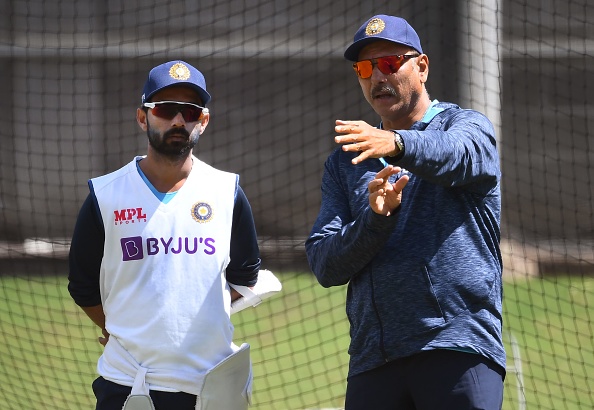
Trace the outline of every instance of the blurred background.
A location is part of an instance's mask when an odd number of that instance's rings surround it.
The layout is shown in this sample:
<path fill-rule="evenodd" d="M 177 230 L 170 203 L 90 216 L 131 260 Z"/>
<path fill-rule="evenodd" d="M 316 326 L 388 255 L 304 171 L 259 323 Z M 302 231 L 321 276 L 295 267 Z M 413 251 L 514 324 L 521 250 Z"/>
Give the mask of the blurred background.
<path fill-rule="evenodd" d="M 484 112 L 496 126 L 503 174 L 502 250 L 504 257 L 505 296 L 504 311 L 508 356 L 505 409 L 593 409 L 594 331 L 594 287 L 593 148 L 590 135 L 594 127 L 594 105 L 589 97 L 594 90 L 594 4 L 587 0 L 389 1 L 321 0 L 287 1 L 237 0 L 221 1 L 161 0 L 0 0 L 0 255 L 0 400 L 2 408 L 93 409 L 92 382 L 101 348 L 95 339 L 99 332 L 72 302 L 66 290 L 68 244 L 79 208 L 88 192 L 87 179 L 115 170 L 146 150 L 146 137 L 134 121 L 146 75 L 154 65 L 181 58 L 203 71 L 211 96 L 211 123 L 193 153 L 216 168 L 238 173 L 253 209 L 265 268 L 273 269 L 284 283 L 284 292 L 264 304 L 234 316 L 237 340 L 252 344 L 255 376 L 254 409 L 340 408 L 343 403 L 347 362 L 348 325 L 344 311 L 345 287 L 324 289 L 317 284 L 306 263 L 303 244 L 318 212 L 323 162 L 333 149 L 334 119 L 379 121 L 363 98 L 354 73 L 342 54 L 360 25 L 375 14 L 402 15 L 415 27 L 430 61 L 429 91 L 432 97 Z"/>

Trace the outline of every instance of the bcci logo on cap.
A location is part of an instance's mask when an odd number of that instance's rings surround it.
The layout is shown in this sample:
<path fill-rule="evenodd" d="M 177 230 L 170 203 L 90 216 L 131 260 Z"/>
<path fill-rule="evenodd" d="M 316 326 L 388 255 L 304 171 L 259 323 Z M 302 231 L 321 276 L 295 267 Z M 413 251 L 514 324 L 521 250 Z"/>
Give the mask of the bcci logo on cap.
<path fill-rule="evenodd" d="M 382 19 L 378 18 L 372 18 L 374 19 L 370 20 L 366 27 L 365 32 L 367 36 L 375 35 L 380 33 L 384 30 L 385 26 L 385 23 Z"/>
<path fill-rule="evenodd" d="M 212 219 L 213 215 L 212 209 L 210 205 L 204 202 L 198 202 L 192 206 L 191 213 L 194 220 L 200 223 L 205 223 Z"/>
<path fill-rule="evenodd" d="M 187 66 L 181 63 L 176 63 L 170 68 L 169 73 L 170 77 L 176 80 L 183 81 L 184 81 L 190 78 L 190 71 Z"/>

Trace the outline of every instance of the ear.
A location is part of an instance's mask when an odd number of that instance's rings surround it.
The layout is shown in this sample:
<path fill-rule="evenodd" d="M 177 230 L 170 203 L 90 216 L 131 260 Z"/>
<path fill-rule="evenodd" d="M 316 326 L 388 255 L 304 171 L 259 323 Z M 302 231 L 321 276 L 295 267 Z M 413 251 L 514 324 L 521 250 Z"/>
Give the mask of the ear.
<path fill-rule="evenodd" d="M 147 131 L 148 128 L 147 123 L 147 112 L 141 108 L 137 108 L 136 119 L 138 124 L 143 131 Z"/>
<path fill-rule="evenodd" d="M 200 134 L 202 134 L 205 130 L 209 122 L 210 118 L 210 113 L 204 113 L 201 115 L 200 122 Z"/>
<path fill-rule="evenodd" d="M 422 83 L 423 83 L 427 82 L 428 78 L 429 70 L 429 60 L 427 55 L 426 54 L 422 54 L 416 59 L 417 61 L 417 65 L 419 73 L 419 77 Z"/>

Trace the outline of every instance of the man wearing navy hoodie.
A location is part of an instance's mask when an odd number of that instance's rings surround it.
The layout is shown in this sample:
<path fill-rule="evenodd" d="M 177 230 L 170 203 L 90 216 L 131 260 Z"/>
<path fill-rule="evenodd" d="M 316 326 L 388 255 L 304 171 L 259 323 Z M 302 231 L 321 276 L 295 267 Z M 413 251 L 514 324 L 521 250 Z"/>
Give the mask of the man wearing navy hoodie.
<path fill-rule="evenodd" d="M 350 360 L 346 398 L 346 410 L 372 409 L 376 410 L 403 409 L 431 410 L 498 409 L 502 407 L 506 357 L 502 339 L 502 262 L 500 250 L 500 168 L 493 125 L 483 114 L 450 103 L 431 100 L 426 87 L 429 70 L 429 60 L 414 29 L 401 17 L 376 15 L 362 25 L 343 55 L 352 62 L 364 96 L 382 121 L 376 127 L 363 121 L 335 120 L 336 142 L 339 146 L 327 159 L 323 175 L 321 208 L 306 244 L 309 265 L 323 287 L 348 284 L 346 308 L 351 327 Z"/>

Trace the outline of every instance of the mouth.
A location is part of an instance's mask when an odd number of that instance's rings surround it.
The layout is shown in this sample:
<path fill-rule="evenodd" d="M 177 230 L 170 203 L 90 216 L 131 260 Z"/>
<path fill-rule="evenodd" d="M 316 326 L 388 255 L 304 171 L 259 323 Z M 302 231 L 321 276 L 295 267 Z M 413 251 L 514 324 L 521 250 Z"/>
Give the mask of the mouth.
<path fill-rule="evenodd" d="M 164 143 L 170 145 L 175 146 L 179 146 L 187 144 L 188 140 L 185 138 L 180 137 L 182 136 L 170 136 L 164 140 Z"/>
<path fill-rule="evenodd" d="M 189 137 L 189 133 L 177 130 L 175 131 L 171 130 L 173 131 L 170 131 L 165 134 L 163 139 L 166 141 L 171 141 L 175 142 L 182 141 L 188 141 Z"/>
<path fill-rule="evenodd" d="M 166 137 L 166 139 L 174 139 L 187 140 L 187 136 L 180 134 L 171 134 Z"/>
<path fill-rule="evenodd" d="M 375 100 L 385 100 L 395 97 L 389 94 L 377 94 L 373 96 L 374 101 Z"/>

